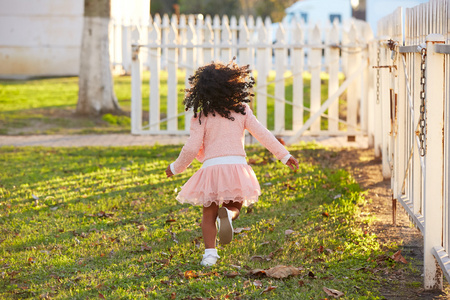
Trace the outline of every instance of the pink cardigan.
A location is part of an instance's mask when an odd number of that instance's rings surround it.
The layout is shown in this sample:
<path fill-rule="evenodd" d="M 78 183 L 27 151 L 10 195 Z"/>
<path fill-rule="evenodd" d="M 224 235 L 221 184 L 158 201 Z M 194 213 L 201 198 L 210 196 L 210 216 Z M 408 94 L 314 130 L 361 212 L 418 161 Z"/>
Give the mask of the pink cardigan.
<path fill-rule="evenodd" d="M 192 118 L 190 128 L 190 136 L 181 151 L 179 156 L 172 165 L 175 174 L 183 172 L 191 163 L 196 158 L 201 162 L 212 158 L 226 156 L 246 156 L 244 145 L 245 131 L 246 129 L 265 147 L 280 160 L 290 154 L 281 143 L 275 138 L 273 134 L 269 131 L 257 120 L 249 106 L 246 104 L 245 115 L 232 111 L 230 115 L 235 118 L 234 122 L 217 114 L 215 117 L 210 114 L 206 117 L 202 115 L 200 125 L 198 118 Z"/>

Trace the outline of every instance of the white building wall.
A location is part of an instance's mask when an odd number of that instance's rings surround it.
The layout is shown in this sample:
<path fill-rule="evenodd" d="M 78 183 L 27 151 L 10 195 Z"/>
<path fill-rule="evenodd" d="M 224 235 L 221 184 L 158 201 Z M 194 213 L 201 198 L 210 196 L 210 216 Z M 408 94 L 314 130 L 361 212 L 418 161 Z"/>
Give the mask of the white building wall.
<path fill-rule="evenodd" d="M 35 76 L 66 76 L 79 75 L 79 62 L 82 33 L 84 6 L 84 0 L 0 0 L 0 78 L 23 78 Z M 111 14 L 113 18 L 128 20 L 149 20 L 150 0 L 112 0 Z"/>

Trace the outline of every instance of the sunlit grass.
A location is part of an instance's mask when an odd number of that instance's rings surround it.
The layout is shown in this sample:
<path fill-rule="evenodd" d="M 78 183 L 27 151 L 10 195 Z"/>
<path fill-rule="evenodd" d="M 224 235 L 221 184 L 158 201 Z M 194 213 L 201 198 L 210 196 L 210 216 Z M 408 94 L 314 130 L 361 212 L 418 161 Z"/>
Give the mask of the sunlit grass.
<path fill-rule="evenodd" d="M 237 235 L 232 243 L 218 248 L 221 258 L 216 266 L 206 269 L 199 265 L 203 251 L 200 228 L 201 208 L 178 204 L 175 199 L 176 192 L 200 165 L 197 161 L 183 174 L 167 179 L 164 173 L 166 166 L 178 156 L 181 146 L 81 148 L 0 147 L 0 156 L 0 299 L 33 299 L 48 297 L 54 299 L 96 299 L 101 294 L 107 299 L 133 299 L 147 297 L 151 299 L 194 299 L 198 297 L 257 299 L 326 299 L 323 286 L 345 292 L 343 299 L 380 299 L 378 288 L 382 272 L 372 273 L 374 268 L 399 268 L 391 263 L 378 260 L 384 254 L 374 235 L 365 233 L 364 228 L 371 220 L 357 217 L 366 200 L 356 181 L 344 170 L 322 168 L 313 161 L 335 156 L 335 152 L 310 144 L 301 144 L 288 149 L 300 159 L 300 170 L 294 173 L 280 163 L 273 160 L 271 154 L 260 147 L 253 146 L 247 149 L 249 158 L 261 184 L 263 193 L 259 201 L 252 209 L 244 208 L 241 217 L 235 221 L 235 228 L 247 228 Z M 278 265 L 291 265 L 301 269 L 300 275 L 283 279 L 250 276 L 249 271 L 259 268 L 266 269 Z M 277 286 L 271 292 L 262 293 L 268 286 Z M 252 258 L 256 256 L 271 256 L 271 260 Z"/>

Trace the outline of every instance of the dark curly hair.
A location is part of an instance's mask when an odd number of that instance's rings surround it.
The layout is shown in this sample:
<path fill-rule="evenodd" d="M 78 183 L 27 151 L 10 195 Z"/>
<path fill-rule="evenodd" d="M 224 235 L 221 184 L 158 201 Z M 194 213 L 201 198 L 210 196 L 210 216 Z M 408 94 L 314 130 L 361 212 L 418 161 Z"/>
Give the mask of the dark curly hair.
<path fill-rule="evenodd" d="M 187 94 L 183 102 L 186 110 L 193 107 L 194 117 L 197 117 L 197 112 L 206 116 L 211 113 L 214 117 L 217 113 L 221 116 L 234 121 L 234 118 L 230 116 L 232 110 L 245 115 L 245 107 L 244 103 L 250 102 L 250 98 L 254 96 L 250 91 L 255 83 L 248 65 L 244 66 L 239 66 L 233 61 L 226 65 L 219 62 L 215 62 L 201 67 L 189 78 L 190 88 L 185 90 Z M 200 117 L 199 121 L 201 125 Z"/>

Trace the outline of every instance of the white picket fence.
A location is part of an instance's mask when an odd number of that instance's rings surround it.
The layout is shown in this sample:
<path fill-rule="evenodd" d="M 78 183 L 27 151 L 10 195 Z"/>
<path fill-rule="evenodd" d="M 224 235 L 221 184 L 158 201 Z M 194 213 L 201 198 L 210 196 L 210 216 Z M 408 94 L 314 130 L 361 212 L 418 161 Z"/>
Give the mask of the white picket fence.
<path fill-rule="evenodd" d="M 422 232 L 424 239 L 424 285 L 426 289 L 442 288 L 442 272 L 450 282 L 450 260 L 448 255 L 450 239 L 449 217 L 450 213 L 449 164 L 450 145 L 449 141 L 450 93 L 450 66 L 449 62 L 450 44 L 449 0 L 436 0 L 402 11 L 400 8 L 380 21 L 378 25 L 379 40 L 378 47 L 379 67 L 376 71 L 378 75 L 378 97 L 376 102 L 375 119 L 381 120 L 380 131 L 375 134 L 375 149 L 381 149 L 383 160 L 383 176 L 391 178 L 394 214 L 397 199 L 402 205 L 412 221 Z"/>
<path fill-rule="evenodd" d="M 301 134 L 322 135 L 373 135 L 373 126 L 369 126 L 368 110 L 370 101 L 374 102 L 374 81 L 368 69 L 369 51 L 368 42 L 373 39 L 372 31 L 367 23 L 354 21 L 342 26 L 337 23 L 327 25 L 322 28 L 294 22 L 290 25 L 280 26 L 275 31 L 270 19 L 252 18 L 237 17 L 184 16 L 170 18 L 166 15 L 161 18 L 155 14 L 151 26 L 137 26 L 128 33 L 134 40 L 131 66 L 132 82 L 132 134 L 188 134 L 192 112 L 184 112 L 180 100 L 184 95 L 177 86 L 177 76 L 183 76 L 186 85 L 187 79 L 201 65 L 217 60 L 228 62 L 236 55 L 239 65 L 249 64 L 256 76 L 255 99 L 252 104 L 259 121 L 267 127 L 269 118 L 273 118 L 273 133 L 281 135 L 290 135 L 290 143 L 295 142 Z M 149 95 L 142 95 L 142 73 L 145 68 L 150 72 Z M 311 76 L 310 84 L 309 103 L 305 103 L 304 82 L 305 73 Z M 324 82 L 320 77 L 325 73 L 329 77 L 327 99 L 322 99 L 321 92 Z M 161 86 L 162 76 L 167 76 L 167 95 L 162 95 Z M 292 99 L 286 99 L 286 87 L 288 80 L 292 85 Z M 291 115 L 292 122 L 287 124 L 287 110 Z M 340 76 L 343 72 L 345 79 L 340 85 Z M 183 117 L 185 126 L 180 126 L 179 122 Z M 274 112 L 271 116 L 269 106 L 273 106 Z M 321 125 L 322 117 L 329 121 Z M 341 96 L 346 90 L 346 98 Z"/>

